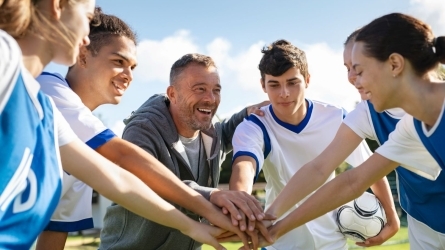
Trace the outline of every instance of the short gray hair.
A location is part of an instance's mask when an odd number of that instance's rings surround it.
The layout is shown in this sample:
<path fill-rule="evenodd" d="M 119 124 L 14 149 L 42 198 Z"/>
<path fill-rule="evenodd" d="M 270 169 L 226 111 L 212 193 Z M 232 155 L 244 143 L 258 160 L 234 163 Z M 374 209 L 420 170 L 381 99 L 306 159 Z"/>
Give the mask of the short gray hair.
<path fill-rule="evenodd" d="M 211 67 L 215 67 L 216 69 L 216 66 L 212 58 L 208 56 L 196 53 L 190 53 L 192 54 L 187 54 L 183 56 L 174 63 L 171 68 L 170 75 L 170 85 L 174 85 L 177 79 L 177 78 L 186 67 L 190 64 L 196 64 L 201 65 L 207 68 Z"/>

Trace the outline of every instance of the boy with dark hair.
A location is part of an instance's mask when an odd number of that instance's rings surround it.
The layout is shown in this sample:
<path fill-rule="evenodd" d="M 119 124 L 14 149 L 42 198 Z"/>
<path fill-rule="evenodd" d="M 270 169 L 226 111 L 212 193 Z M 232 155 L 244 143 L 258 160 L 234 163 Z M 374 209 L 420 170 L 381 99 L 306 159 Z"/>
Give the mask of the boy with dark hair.
<path fill-rule="evenodd" d="M 233 226 L 230 220 L 202 196 L 179 180 L 154 157 L 133 144 L 119 138 L 96 117 L 91 112 L 99 106 L 106 103 L 117 104 L 133 79 L 133 70 L 136 66 L 136 35 L 122 20 L 114 16 L 105 14 L 97 7 L 94 19 L 90 26 L 91 32 L 89 36 L 91 43 L 88 47 L 81 47 L 77 62 L 70 69 L 65 78 L 58 74 L 43 73 L 38 78 L 42 91 L 52 97 L 57 107 L 80 139 L 93 149 L 111 161 L 134 174 L 162 197 L 182 206 L 206 218 L 219 227 L 238 232 L 243 237 L 247 246 L 247 239 L 237 227 Z M 63 249 L 65 244 L 68 232 L 83 230 L 93 227 L 92 220 L 91 203 L 92 189 L 85 184 L 67 173 L 64 173 L 63 188 L 61 199 L 51 221 L 39 238 L 36 249 Z"/>
<path fill-rule="evenodd" d="M 263 56 L 260 62 L 259 67 L 261 74 L 261 85 L 264 91 L 268 96 L 271 104 L 261 109 L 266 113 L 263 117 L 252 115 L 247 118 L 237 127 L 232 141 L 234 150 L 232 175 L 230 181 L 230 189 L 251 192 L 253 183 L 262 168 L 267 182 L 266 189 L 266 208 L 268 208 L 294 174 L 306 163 L 313 159 L 324 150 L 334 137 L 345 116 L 344 109 L 331 105 L 305 98 L 305 92 L 310 80 L 305 53 L 286 40 L 278 40 L 262 50 Z M 347 249 L 346 239 L 339 231 L 334 218 L 334 212 L 332 211 L 295 229 L 278 239 L 269 249 Z M 345 161 L 355 167 L 369 157 L 371 151 L 363 142 Z M 336 172 L 331 172 L 328 181 L 334 178 Z M 389 187 L 384 181 L 381 185 L 387 188 L 390 196 Z"/>

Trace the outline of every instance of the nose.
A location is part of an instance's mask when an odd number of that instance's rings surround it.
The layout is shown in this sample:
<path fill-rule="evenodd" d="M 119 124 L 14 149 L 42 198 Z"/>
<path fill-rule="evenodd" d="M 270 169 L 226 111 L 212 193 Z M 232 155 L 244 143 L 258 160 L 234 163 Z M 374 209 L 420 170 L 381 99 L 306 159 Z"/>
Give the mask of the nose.
<path fill-rule="evenodd" d="M 123 72 L 125 76 L 125 78 L 128 82 L 129 84 L 133 79 L 133 72 L 131 68 L 132 67 L 126 67 L 125 69 L 124 67 L 124 72 Z"/>
<path fill-rule="evenodd" d="M 82 40 L 82 45 L 84 46 L 88 46 L 90 44 L 90 40 L 88 36 L 85 36 Z"/>
<path fill-rule="evenodd" d="M 289 90 L 285 87 L 284 86 L 281 90 L 280 95 L 282 98 L 285 98 L 289 96 Z"/>
<path fill-rule="evenodd" d="M 350 71 L 349 69 L 348 76 L 348 80 L 352 85 L 356 85 L 355 84 L 357 77 L 357 76 L 354 70 L 352 68 Z"/>

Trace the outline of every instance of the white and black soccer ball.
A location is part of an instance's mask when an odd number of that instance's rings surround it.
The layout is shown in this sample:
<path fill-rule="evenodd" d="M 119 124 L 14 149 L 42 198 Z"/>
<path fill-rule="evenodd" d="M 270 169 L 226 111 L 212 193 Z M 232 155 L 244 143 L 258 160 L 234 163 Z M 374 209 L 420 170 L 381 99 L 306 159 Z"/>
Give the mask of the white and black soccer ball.
<path fill-rule="evenodd" d="M 358 198 L 338 208 L 336 219 L 340 232 L 344 234 L 348 238 L 356 242 L 363 242 L 367 239 L 375 236 L 380 233 L 387 221 L 384 209 L 378 199 L 371 193 L 366 192 Z"/>

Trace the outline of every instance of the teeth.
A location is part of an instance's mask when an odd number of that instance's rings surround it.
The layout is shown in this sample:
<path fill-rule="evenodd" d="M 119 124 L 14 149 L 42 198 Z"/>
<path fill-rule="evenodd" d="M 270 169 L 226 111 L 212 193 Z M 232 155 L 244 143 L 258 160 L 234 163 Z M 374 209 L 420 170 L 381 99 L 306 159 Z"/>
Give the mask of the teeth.
<path fill-rule="evenodd" d="M 199 111 L 206 112 L 210 113 L 211 111 L 212 110 L 206 109 L 204 109 L 198 108 Z"/>

